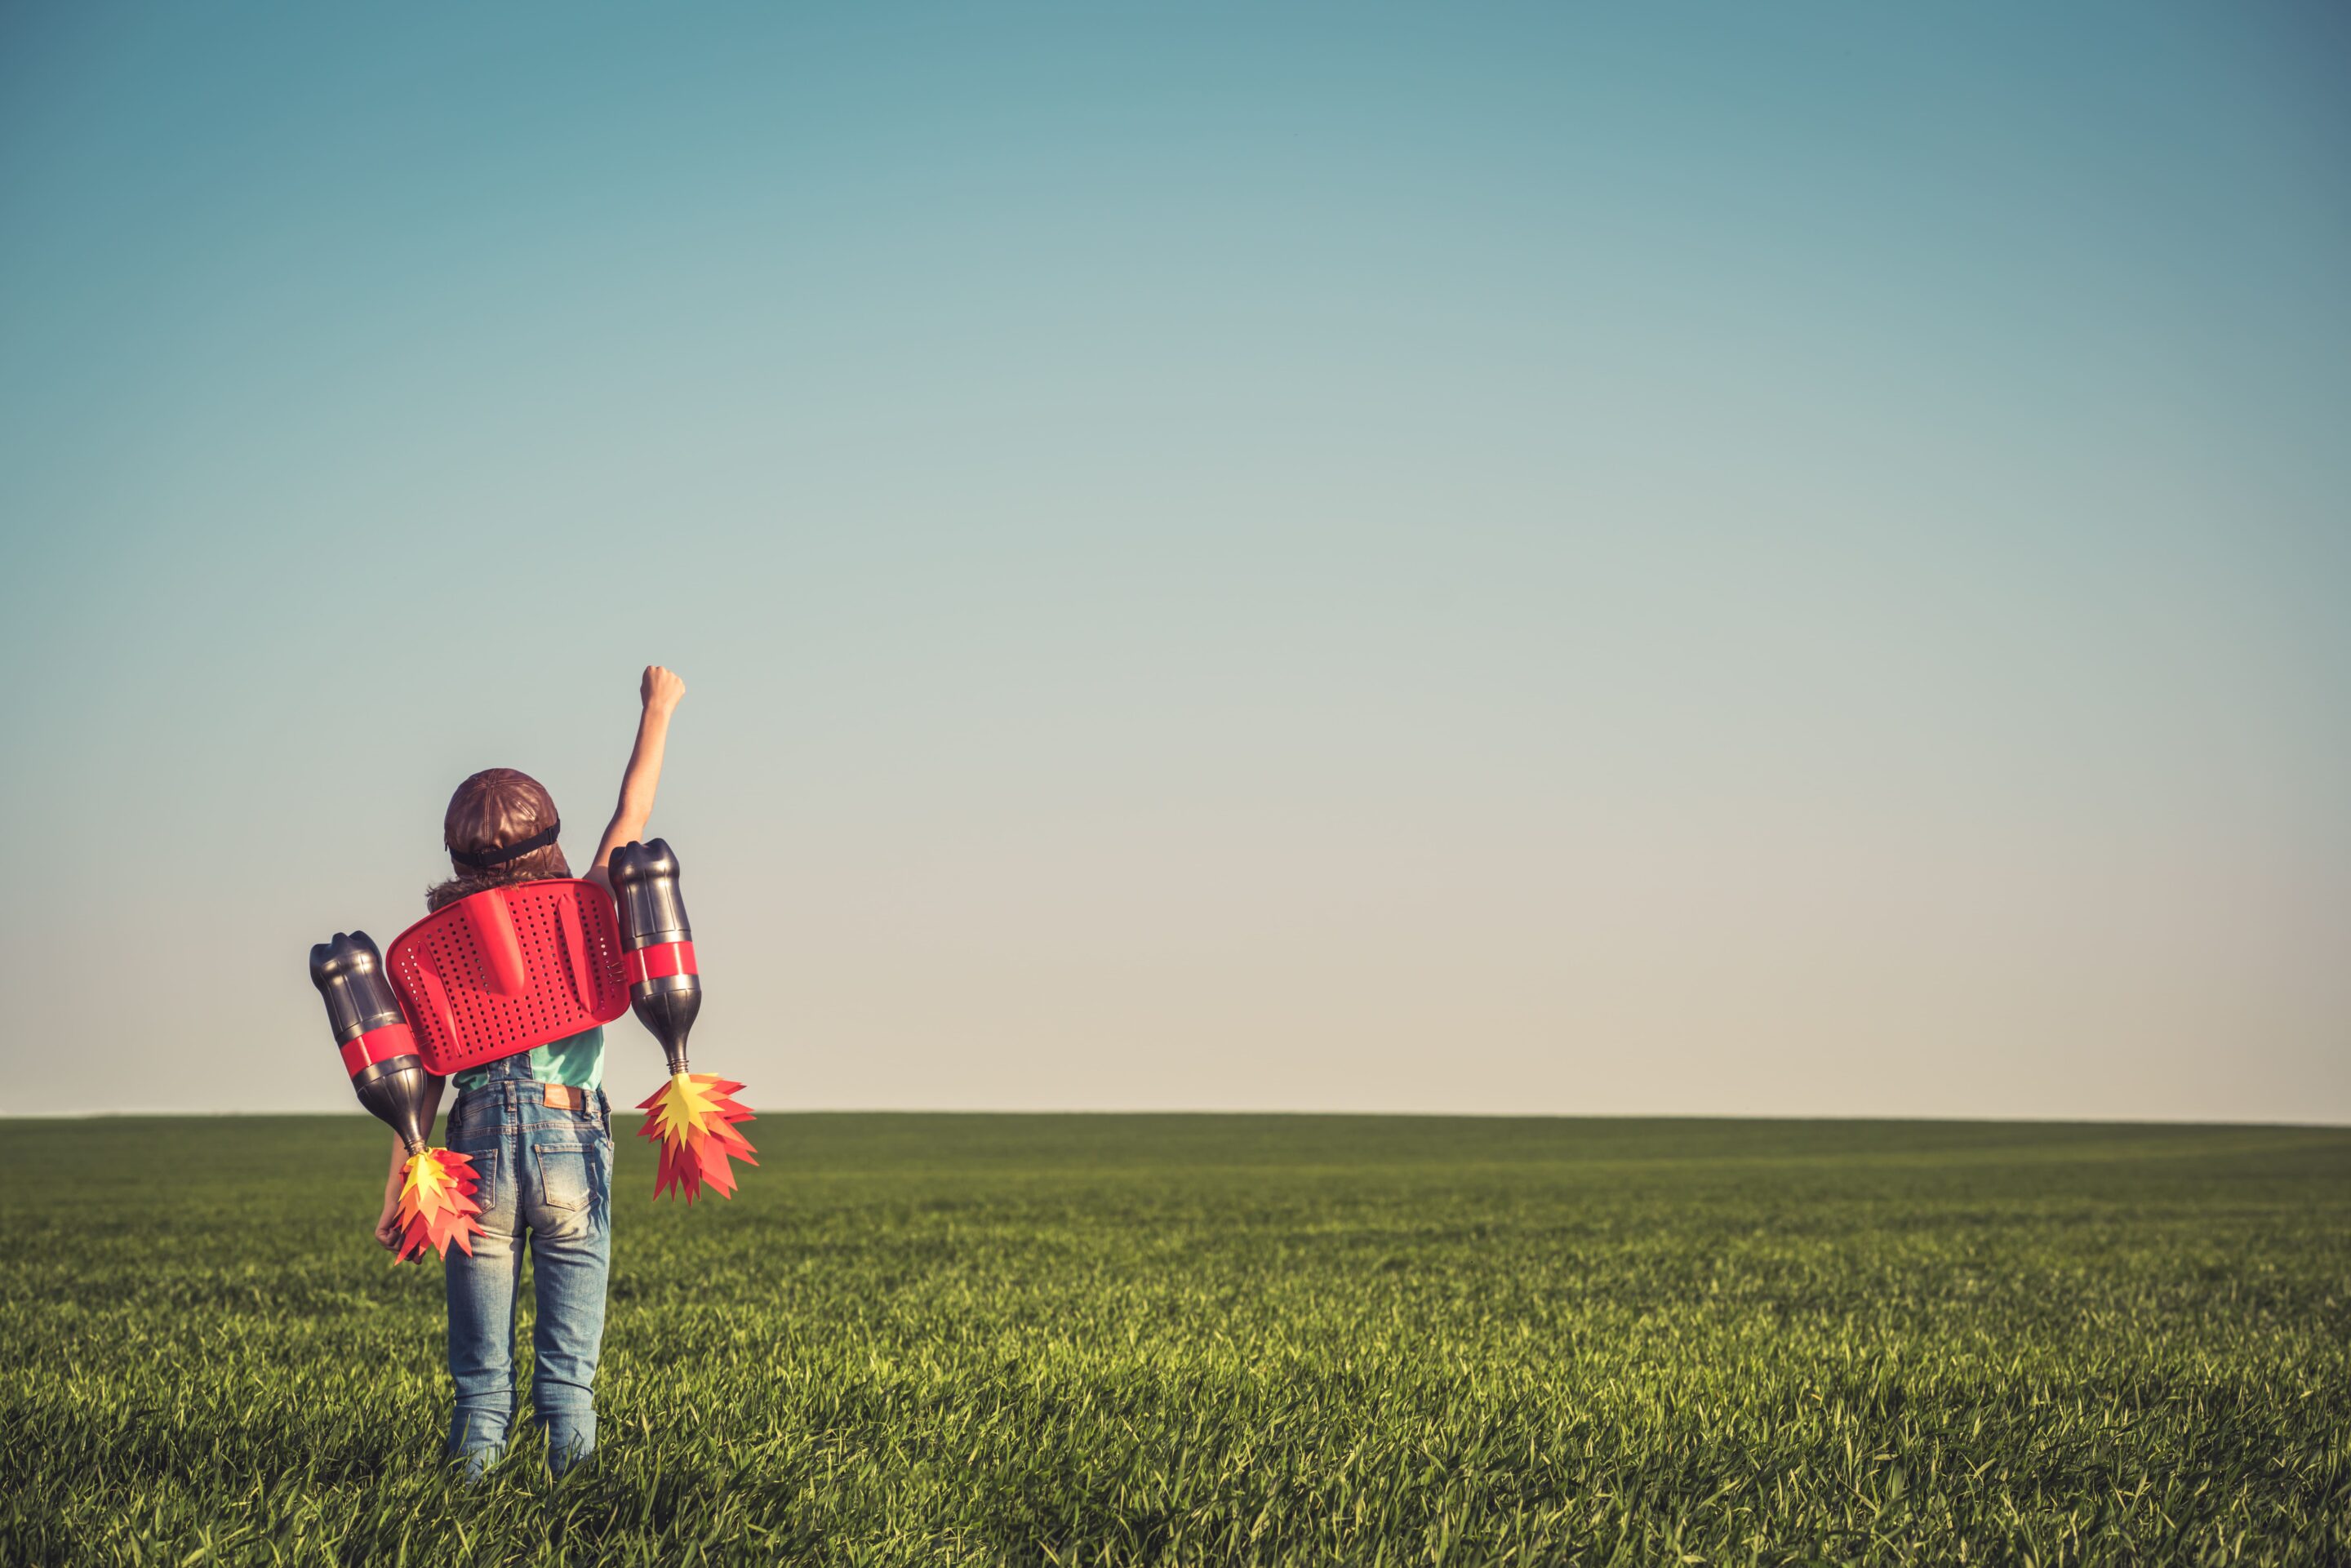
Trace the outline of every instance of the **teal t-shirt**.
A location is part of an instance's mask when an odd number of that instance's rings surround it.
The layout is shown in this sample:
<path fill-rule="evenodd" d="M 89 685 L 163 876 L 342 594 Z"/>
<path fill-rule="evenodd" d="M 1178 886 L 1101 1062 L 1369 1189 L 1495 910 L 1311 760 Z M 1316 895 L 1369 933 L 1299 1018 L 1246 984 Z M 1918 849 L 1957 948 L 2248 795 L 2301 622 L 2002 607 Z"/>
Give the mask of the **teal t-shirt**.
<path fill-rule="evenodd" d="M 601 1026 L 593 1026 L 583 1031 L 533 1049 L 528 1053 L 530 1075 L 540 1082 L 575 1086 L 591 1093 L 600 1089 L 604 1040 Z M 479 1085 L 486 1078 L 488 1068 L 477 1068 L 459 1072 L 453 1081 L 460 1094 Z"/>

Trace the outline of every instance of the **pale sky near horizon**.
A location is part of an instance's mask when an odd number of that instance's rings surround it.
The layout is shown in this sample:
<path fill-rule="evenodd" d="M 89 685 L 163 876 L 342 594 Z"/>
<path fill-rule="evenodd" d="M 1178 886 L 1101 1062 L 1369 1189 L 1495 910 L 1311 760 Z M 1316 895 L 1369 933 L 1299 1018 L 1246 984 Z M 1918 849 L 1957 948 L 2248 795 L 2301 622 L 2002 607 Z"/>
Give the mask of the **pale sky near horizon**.
<path fill-rule="evenodd" d="M 2351 1120 L 2351 22 L 2325 5 L 338 7 L 48 5 L 0 11 L 0 650 L 8 675 L 0 1112 L 350 1108 L 304 956 L 338 927 L 390 936 L 420 915 L 449 788 L 476 767 L 520 766 L 551 786 L 581 857 L 609 811 L 647 661 L 688 679 L 655 825 L 680 851 L 710 996 L 694 1052 L 761 1108 L 1155 1108 Z M 607 1068 L 619 1103 L 656 1086 L 659 1051 L 623 1019 Z"/>

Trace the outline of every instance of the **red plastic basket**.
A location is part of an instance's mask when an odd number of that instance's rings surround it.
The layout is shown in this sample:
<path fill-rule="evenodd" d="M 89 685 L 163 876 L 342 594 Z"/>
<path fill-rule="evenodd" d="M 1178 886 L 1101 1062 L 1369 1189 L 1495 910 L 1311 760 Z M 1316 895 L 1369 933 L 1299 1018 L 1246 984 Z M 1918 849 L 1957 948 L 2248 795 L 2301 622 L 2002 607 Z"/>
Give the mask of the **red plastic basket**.
<path fill-rule="evenodd" d="M 475 1067 L 569 1036 L 619 1017 L 629 1006 L 614 903 L 603 887 L 580 880 L 547 879 L 484 890 L 449 905 L 402 931 L 386 952 L 386 967 L 413 1030 L 426 1068 L 439 1075 Z"/>

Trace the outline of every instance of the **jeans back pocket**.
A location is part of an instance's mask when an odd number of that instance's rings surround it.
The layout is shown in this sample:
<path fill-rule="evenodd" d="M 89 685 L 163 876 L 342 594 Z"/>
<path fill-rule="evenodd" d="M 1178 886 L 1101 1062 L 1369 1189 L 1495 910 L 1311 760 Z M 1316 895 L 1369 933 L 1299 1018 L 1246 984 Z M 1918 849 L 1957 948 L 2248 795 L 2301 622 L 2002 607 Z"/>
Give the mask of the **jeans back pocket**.
<path fill-rule="evenodd" d="M 471 1197 L 478 1209 L 477 1221 L 486 1230 L 492 1229 L 503 1193 L 499 1178 L 499 1150 L 495 1146 L 469 1150 L 457 1145 L 454 1137 L 451 1141 L 451 1152 L 466 1155 L 476 1186 Z"/>
<path fill-rule="evenodd" d="M 546 1144 L 534 1145 L 543 1200 L 551 1209 L 578 1210 L 589 1207 L 594 1197 L 594 1185 L 590 1166 L 591 1151 L 579 1145 Z"/>

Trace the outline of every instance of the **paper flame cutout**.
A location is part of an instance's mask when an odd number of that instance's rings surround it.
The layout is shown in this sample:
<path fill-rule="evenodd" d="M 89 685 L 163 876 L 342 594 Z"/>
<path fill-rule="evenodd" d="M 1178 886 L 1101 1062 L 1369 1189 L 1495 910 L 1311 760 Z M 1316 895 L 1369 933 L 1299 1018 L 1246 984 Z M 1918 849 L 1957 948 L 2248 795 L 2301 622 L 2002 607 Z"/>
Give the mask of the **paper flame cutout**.
<path fill-rule="evenodd" d="M 402 1244 L 395 1253 L 394 1262 L 420 1261 L 428 1247 L 444 1260 L 452 1240 L 470 1258 L 472 1238 L 482 1233 L 476 1216 L 482 1211 L 473 1197 L 479 1184 L 470 1155 L 444 1149 L 427 1150 L 411 1156 L 406 1165 L 398 1211 L 403 1225 Z"/>
<path fill-rule="evenodd" d="M 753 1119 L 752 1111 L 729 1097 L 744 1086 L 711 1074 L 680 1072 L 639 1106 L 648 1113 L 639 1134 L 659 1145 L 659 1164 L 655 1197 L 681 1190 L 690 1205 L 705 1184 L 731 1198 L 737 1183 L 728 1156 L 757 1166 L 753 1146 L 733 1124 Z"/>

